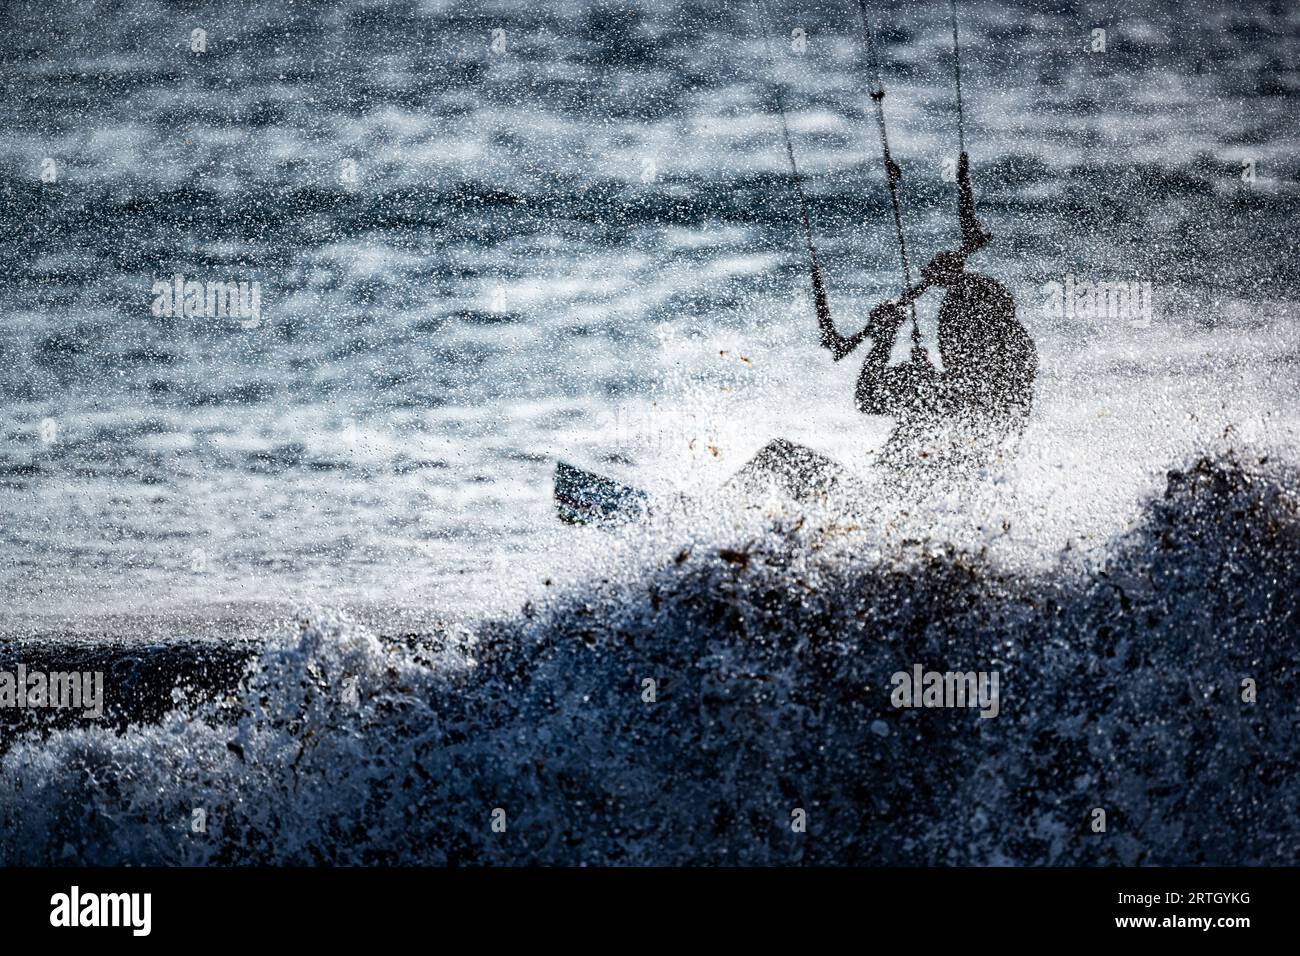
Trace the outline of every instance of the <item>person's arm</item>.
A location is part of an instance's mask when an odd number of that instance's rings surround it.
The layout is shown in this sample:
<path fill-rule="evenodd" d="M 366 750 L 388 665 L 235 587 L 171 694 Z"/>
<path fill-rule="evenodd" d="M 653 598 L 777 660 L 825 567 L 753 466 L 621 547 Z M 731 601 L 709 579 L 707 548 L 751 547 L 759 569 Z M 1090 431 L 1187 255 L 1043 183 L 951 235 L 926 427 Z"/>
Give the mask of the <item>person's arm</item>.
<path fill-rule="evenodd" d="M 870 324 L 858 333 L 847 338 L 839 334 L 832 319 L 820 271 L 814 263 L 812 278 L 815 304 L 818 322 L 821 334 L 820 344 L 831 352 L 834 360 L 838 362 L 855 350 L 867 335 Z"/>
<path fill-rule="evenodd" d="M 983 247 L 992 236 L 976 218 L 973 191 L 970 179 L 968 154 L 961 152 L 959 159 L 957 174 L 959 193 L 958 217 L 962 241 L 961 256 L 968 256 Z"/>
<path fill-rule="evenodd" d="M 823 315 L 819 310 L 819 323 L 822 335 L 821 345 L 831 351 L 836 362 L 853 352 L 868 336 L 873 339 L 872 347 L 867 358 L 868 365 L 875 360 L 883 341 L 884 347 L 882 363 L 887 361 L 893 343 L 904 316 L 903 310 L 892 303 L 885 303 L 876 307 L 869 315 L 867 323 L 862 330 L 850 337 L 841 336 L 835 328 L 828 311 Z"/>
<path fill-rule="evenodd" d="M 922 352 L 924 368 L 914 367 L 915 361 L 891 367 L 889 362 L 899 330 L 907 316 L 906 310 L 890 302 L 873 309 L 866 332 L 872 337 L 872 343 L 857 384 L 856 397 L 859 409 L 865 414 L 896 415 L 904 411 L 917 400 L 920 389 L 925 386 L 921 379 L 934 372 Z"/>
<path fill-rule="evenodd" d="M 830 322 L 821 323 L 821 346 L 831 351 L 833 360 L 837 362 L 852 353 L 868 335 L 868 328 L 864 328 L 853 336 L 847 337 L 841 336 Z"/>

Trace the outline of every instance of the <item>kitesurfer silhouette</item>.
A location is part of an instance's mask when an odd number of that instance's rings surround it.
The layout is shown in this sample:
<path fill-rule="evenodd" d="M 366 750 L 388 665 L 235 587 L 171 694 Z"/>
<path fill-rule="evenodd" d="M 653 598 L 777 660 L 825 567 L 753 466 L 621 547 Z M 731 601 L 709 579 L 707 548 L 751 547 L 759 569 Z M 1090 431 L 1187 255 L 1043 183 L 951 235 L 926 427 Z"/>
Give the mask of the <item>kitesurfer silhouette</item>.
<path fill-rule="evenodd" d="M 879 472 L 892 479 L 883 485 L 904 493 L 932 486 L 936 481 L 972 475 L 1010 449 L 1024 428 L 1031 410 L 1037 363 L 1035 344 L 1017 319 L 1013 297 L 999 281 L 966 269 L 967 260 L 991 238 L 977 219 L 964 136 L 956 7 L 952 1 L 953 60 L 959 137 L 957 173 L 960 248 L 937 253 L 921 271 L 919 284 L 913 284 L 897 188 L 902 173 L 890 154 L 883 104 L 885 93 L 866 1 L 859 0 L 871 73 L 871 91 L 900 260 L 904 295 L 871 309 L 864 329 L 849 337 L 842 336 L 835 327 L 813 237 L 811 221 L 779 86 L 774 91 L 792 183 L 799 205 L 821 343 L 839 362 L 866 340 L 871 342 L 856 388 L 856 406 L 865 414 L 893 417 L 894 427 L 876 458 Z M 727 484 L 753 493 L 773 484 L 798 499 L 845 491 L 855 497 L 865 489 L 845 469 L 818 452 L 783 438 L 769 442 Z M 556 501 L 562 518 L 572 521 L 610 520 L 644 512 L 645 493 L 561 463 L 557 464 Z M 914 309 L 915 301 L 933 287 L 946 292 L 939 310 L 937 344 L 940 369 L 923 346 Z M 889 362 L 899 330 L 911 316 L 911 360 L 895 366 Z"/>
<path fill-rule="evenodd" d="M 960 248 L 939 253 L 921 270 L 921 283 L 913 285 L 898 190 L 902 172 L 891 156 L 883 103 L 885 95 L 875 37 L 864 0 L 859 1 L 870 72 L 870 87 L 900 258 L 904 295 L 871 310 L 864 329 L 844 338 L 835 327 L 815 247 L 810 218 L 779 87 L 775 97 L 794 189 L 799 203 L 822 344 L 839 362 L 869 338 L 871 343 L 856 389 L 856 406 L 865 414 L 891 416 L 896 420 L 888 440 L 877 456 L 878 465 L 903 477 L 932 477 L 964 474 L 999 457 L 1022 432 L 1031 409 L 1037 358 L 1033 341 L 1016 317 L 1014 300 L 1005 287 L 990 277 L 966 270 L 967 259 L 989 242 L 990 234 L 977 219 L 965 144 L 956 4 L 950 3 L 959 152 L 957 172 Z M 780 440 L 764 448 L 746 469 L 771 473 L 797 488 L 809 473 L 830 474 L 830 462 L 810 451 Z M 921 343 L 914 302 L 933 286 L 946 290 L 939 312 L 938 351 L 943 370 L 938 369 Z M 908 363 L 888 364 L 900 328 L 911 313 L 912 347 Z"/>
<path fill-rule="evenodd" d="M 921 272 L 922 282 L 904 297 L 908 305 L 933 286 L 945 289 L 938 320 L 938 348 L 943 370 L 939 371 L 916 339 L 908 362 L 892 366 L 887 363 L 901 327 L 908 317 L 905 303 L 887 302 L 873 309 L 864 330 L 847 339 L 836 331 L 828 310 L 818 312 L 823 344 L 838 362 L 847 356 L 866 338 L 872 339 L 856 389 L 856 406 L 865 414 L 893 416 L 896 424 L 877 460 L 890 469 L 958 470 L 991 461 L 1022 432 L 1031 409 L 1037 358 L 1033 341 L 1016 318 L 1014 300 L 1004 286 L 991 278 L 966 270 L 966 260 L 991 238 L 976 219 L 967 155 L 962 152 L 958 165 L 960 249 L 939 252 Z"/>

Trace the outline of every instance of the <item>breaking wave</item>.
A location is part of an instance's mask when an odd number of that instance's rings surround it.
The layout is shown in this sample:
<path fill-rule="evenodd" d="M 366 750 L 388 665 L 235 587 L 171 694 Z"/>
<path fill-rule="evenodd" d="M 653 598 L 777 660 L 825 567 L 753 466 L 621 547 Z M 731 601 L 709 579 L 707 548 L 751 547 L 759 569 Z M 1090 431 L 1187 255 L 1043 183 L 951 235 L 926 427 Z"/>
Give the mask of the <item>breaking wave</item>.
<path fill-rule="evenodd" d="M 1097 564 L 1011 570 L 981 550 L 907 539 L 884 546 L 866 530 L 782 513 L 764 515 L 762 533 L 660 541 L 638 564 L 524 607 L 517 616 L 436 634 L 386 640 L 332 615 L 303 611 L 293 638 L 257 653 L 243 676 L 226 687 L 190 688 L 162 717 L 121 727 L 47 728 L 13 743 L 0 764 L 0 864 L 1295 864 L 1300 858 L 1300 768 L 1293 736 L 1300 716 L 1297 472 L 1282 462 L 1225 451 L 1168 474 L 1166 488 Z M 919 664 L 938 671 L 1000 671 L 1002 708 L 994 720 L 969 709 L 896 709 L 890 702 L 890 676 Z M 794 811 L 805 812 L 807 832 L 792 831 Z"/>

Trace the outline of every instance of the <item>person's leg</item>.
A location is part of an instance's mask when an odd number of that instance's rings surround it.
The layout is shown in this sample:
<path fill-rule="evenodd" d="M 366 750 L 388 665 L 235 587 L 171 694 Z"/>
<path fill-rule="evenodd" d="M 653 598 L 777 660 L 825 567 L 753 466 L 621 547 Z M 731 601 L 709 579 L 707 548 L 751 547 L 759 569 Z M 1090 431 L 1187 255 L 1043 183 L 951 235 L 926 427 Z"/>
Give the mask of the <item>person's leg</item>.
<path fill-rule="evenodd" d="M 838 486 L 846 476 L 846 471 L 839 464 L 811 449 L 778 437 L 765 446 L 727 482 L 728 487 L 739 485 L 756 490 L 755 486 L 772 483 L 795 499 L 802 499 L 815 495 L 828 493 Z"/>

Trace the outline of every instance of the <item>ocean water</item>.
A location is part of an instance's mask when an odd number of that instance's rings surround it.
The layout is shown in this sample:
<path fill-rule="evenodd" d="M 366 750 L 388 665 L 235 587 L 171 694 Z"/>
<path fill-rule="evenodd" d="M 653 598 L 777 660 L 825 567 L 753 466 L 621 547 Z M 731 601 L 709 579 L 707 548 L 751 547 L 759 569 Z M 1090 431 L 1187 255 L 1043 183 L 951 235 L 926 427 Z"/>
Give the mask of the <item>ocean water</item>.
<path fill-rule="evenodd" d="M 961 3 L 966 131 L 979 210 L 996 238 L 973 266 L 1007 284 L 1040 353 L 1035 409 L 1019 455 L 978 490 L 859 516 L 798 516 L 793 503 L 711 510 L 616 534 L 556 522 L 550 476 L 559 457 L 667 495 L 709 493 L 774 435 L 802 441 L 865 473 L 889 425 L 853 410 L 855 366 L 820 351 L 772 93 L 782 84 L 837 321 L 847 334 L 900 282 L 853 3 L 374 3 L 320 4 L 10 3 L 0 42 L 0 583 L 7 650 L 111 637 L 149 644 L 271 642 L 242 684 L 199 675 L 166 718 L 126 704 L 125 736 L 80 727 L 7 744 L 0 821 L 15 861 L 1295 862 L 1295 779 L 1284 758 L 1294 703 L 1252 720 L 1217 710 L 1209 742 L 1162 680 L 1224 709 L 1245 667 L 1269 674 L 1279 700 L 1296 647 L 1294 535 L 1300 347 L 1295 224 L 1300 216 L 1300 11 L 1291 3 Z M 947 162 L 957 144 L 945 10 L 878 3 L 885 103 L 914 263 L 957 243 Z M 941 788 L 886 827 L 921 781 L 865 768 L 933 758 L 936 728 L 903 739 L 890 712 L 858 700 L 900 661 L 952 652 L 954 641 L 982 661 L 1024 655 L 1018 716 L 953 745 Z M 161 314 L 156 283 L 257 283 L 256 315 Z M 846 836 L 811 849 L 753 835 L 813 790 Z M 664 717 L 644 739 L 632 715 L 645 668 L 671 670 L 699 710 Z M 1053 308 L 1052 286 L 1115 282 L 1150 290 L 1149 312 Z M 1079 843 L 1052 795 L 1079 811 L 1104 798 L 1143 824 L 1105 847 Z M 521 844 L 491 845 L 477 828 L 499 801 L 522 809 Z M 301 673 L 362 684 L 359 712 L 301 690 Z M 192 843 L 183 825 L 195 805 L 226 821 L 209 842 Z M 430 823 L 426 851 L 409 857 L 400 822 L 418 809 Z M 1106 713 L 1170 717 L 1163 734 L 1105 724 Z M 708 792 L 724 752 L 746 755 L 719 792 Z M 104 792 L 82 793 L 77 771 L 112 767 Z M 1200 575 L 1192 589 L 1164 552 L 1164 540 Z M 924 299 L 919 318 L 932 345 L 937 302 Z M 859 597 L 872 608 L 867 632 L 851 628 Z M 953 611 L 967 598 L 991 610 L 983 621 Z M 462 814 L 441 840 L 436 806 Z M 907 621 L 879 611 L 895 600 L 917 609 Z M 1038 783 L 1032 801 L 1007 781 L 1016 774 Z M 1252 753 L 1268 778 L 1242 783 Z M 678 765 L 682 789 L 655 794 Z"/>

